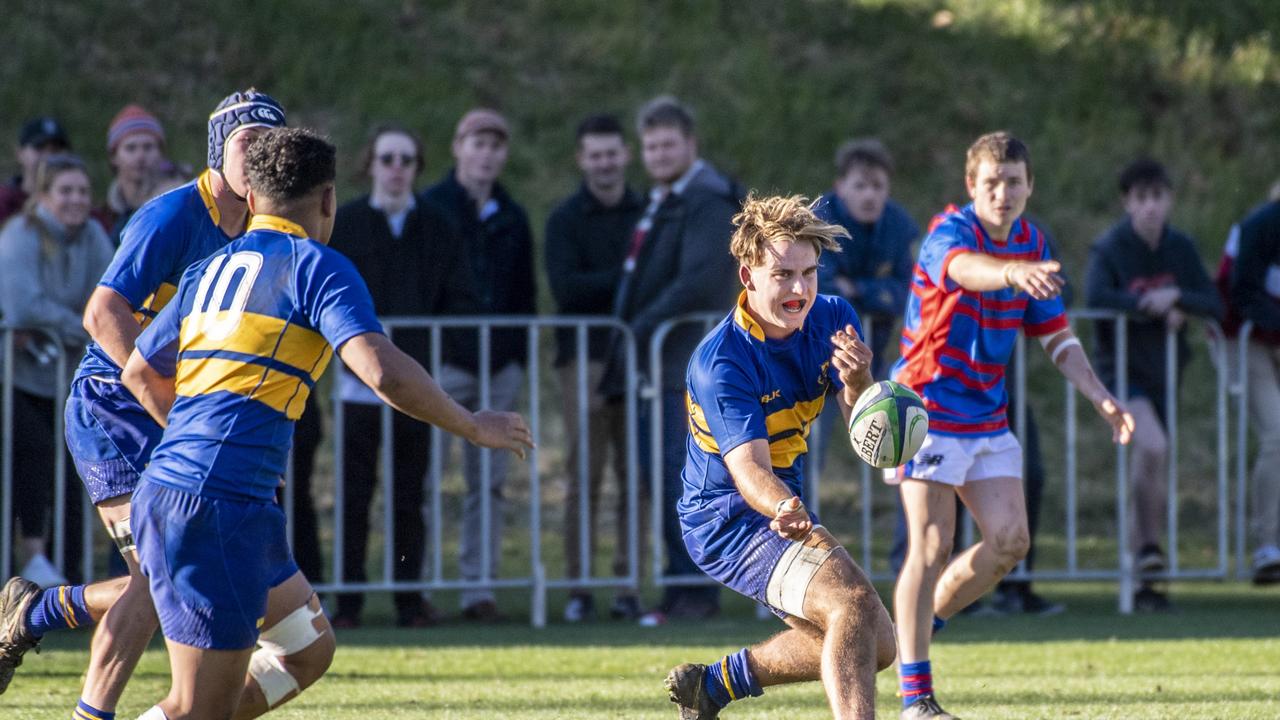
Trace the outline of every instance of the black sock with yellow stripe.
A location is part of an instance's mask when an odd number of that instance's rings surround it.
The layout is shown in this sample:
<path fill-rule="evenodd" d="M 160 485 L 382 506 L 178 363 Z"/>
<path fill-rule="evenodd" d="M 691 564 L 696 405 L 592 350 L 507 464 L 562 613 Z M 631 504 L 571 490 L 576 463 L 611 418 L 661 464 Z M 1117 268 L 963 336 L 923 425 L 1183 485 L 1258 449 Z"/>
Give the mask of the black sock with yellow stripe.
<path fill-rule="evenodd" d="M 763 690 L 750 669 L 748 661 L 748 650 L 744 649 L 738 652 L 727 656 L 705 668 L 704 687 L 708 695 L 718 706 L 723 707 L 732 701 L 746 697 L 755 697 L 763 694 Z"/>
<path fill-rule="evenodd" d="M 94 622 L 85 603 L 85 585 L 62 585 L 43 590 L 41 596 L 32 604 L 27 617 L 27 628 L 32 635 L 39 637 L 52 630 L 92 626 Z"/>

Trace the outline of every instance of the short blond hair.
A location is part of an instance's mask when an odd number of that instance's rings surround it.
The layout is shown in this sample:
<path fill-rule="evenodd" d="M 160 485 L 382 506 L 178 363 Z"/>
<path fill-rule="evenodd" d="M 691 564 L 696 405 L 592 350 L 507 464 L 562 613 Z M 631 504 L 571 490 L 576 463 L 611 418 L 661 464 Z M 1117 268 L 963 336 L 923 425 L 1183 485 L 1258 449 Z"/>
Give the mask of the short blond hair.
<path fill-rule="evenodd" d="M 809 199 L 801 195 L 757 197 L 752 194 L 747 197 L 740 212 L 733 217 L 734 231 L 730 245 L 730 253 L 741 263 L 751 267 L 764 263 L 766 244 L 781 239 L 791 242 L 809 242 L 813 247 L 819 257 L 823 250 L 841 252 L 838 238 L 851 236 L 842 226 L 822 222 L 815 214 Z"/>

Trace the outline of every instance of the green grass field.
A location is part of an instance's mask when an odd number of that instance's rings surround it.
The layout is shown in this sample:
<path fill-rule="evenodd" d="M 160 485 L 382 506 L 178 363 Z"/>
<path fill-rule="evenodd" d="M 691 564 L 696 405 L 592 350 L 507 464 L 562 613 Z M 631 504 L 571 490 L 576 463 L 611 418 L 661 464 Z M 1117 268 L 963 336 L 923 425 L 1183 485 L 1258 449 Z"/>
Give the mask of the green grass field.
<path fill-rule="evenodd" d="M 1188 584 L 1174 587 L 1175 614 L 1118 616 L 1112 586 L 1052 584 L 1041 589 L 1068 604 L 1068 612 L 1054 617 L 961 617 L 940 635 L 934 656 L 936 684 L 948 708 L 966 718 L 1267 718 L 1280 718 L 1280 592 L 1235 584 Z M 676 716 L 660 685 L 667 670 L 677 662 L 711 660 L 777 630 L 777 622 L 755 620 L 746 604 L 733 603 L 721 620 L 649 630 L 609 621 L 573 626 L 554 624 L 540 631 L 519 623 L 483 628 L 453 624 L 430 630 L 364 629 L 339 633 L 339 652 L 329 675 L 299 699 L 271 715 L 280 718 L 322 717 L 346 720 L 385 718 L 670 718 Z M 75 703 L 86 654 L 85 635 L 49 638 L 41 655 L 31 655 L 0 702 L 0 718 L 65 718 Z M 734 705 L 722 715 L 727 718 L 828 718 L 822 690 L 815 684 L 770 690 L 764 697 Z M 145 657 L 119 708 L 121 718 L 133 718 L 166 691 L 168 681 L 166 656 L 158 646 Z M 878 718 L 897 718 L 894 676 L 888 670 L 878 678 Z"/>

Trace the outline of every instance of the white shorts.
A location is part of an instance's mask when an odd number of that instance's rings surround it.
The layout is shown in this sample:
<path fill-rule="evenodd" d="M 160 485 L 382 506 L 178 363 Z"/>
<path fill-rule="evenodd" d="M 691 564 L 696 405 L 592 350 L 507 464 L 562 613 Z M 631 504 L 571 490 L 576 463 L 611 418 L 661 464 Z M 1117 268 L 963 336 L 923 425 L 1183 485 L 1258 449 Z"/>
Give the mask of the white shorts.
<path fill-rule="evenodd" d="M 902 467 L 885 470 L 884 479 L 891 484 L 898 484 L 905 478 L 930 481 L 955 486 L 963 486 L 966 482 L 1005 477 L 1021 478 L 1023 474 L 1023 458 L 1020 443 L 1010 431 L 999 435 L 984 437 L 965 437 L 941 435 L 929 433 L 920 449 L 911 460 Z"/>

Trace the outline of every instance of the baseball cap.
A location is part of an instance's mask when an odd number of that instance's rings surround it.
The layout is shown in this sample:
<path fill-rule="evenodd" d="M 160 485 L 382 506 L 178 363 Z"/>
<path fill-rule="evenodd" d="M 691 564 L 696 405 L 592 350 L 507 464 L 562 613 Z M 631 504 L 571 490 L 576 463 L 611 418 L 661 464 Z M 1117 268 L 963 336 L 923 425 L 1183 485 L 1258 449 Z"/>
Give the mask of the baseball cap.
<path fill-rule="evenodd" d="M 494 110 L 486 108 L 476 108 L 467 112 L 459 121 L 455 131 L 454 140 L 458 140 L 475 133 L 488 131 L 496 133 L 504 139 L 508 139 L 510 134 L 507 121 L 501 114 Z"/>
<path fill-rule="evenodd" d="M 19 145 L 39 147 L 50 144 L 58 145 L 69 150 L 70 144 L 66 131 L 57 119 L 47 116 L 40 116 L 28 120 L 22 127 L 19 134 Z"/>

